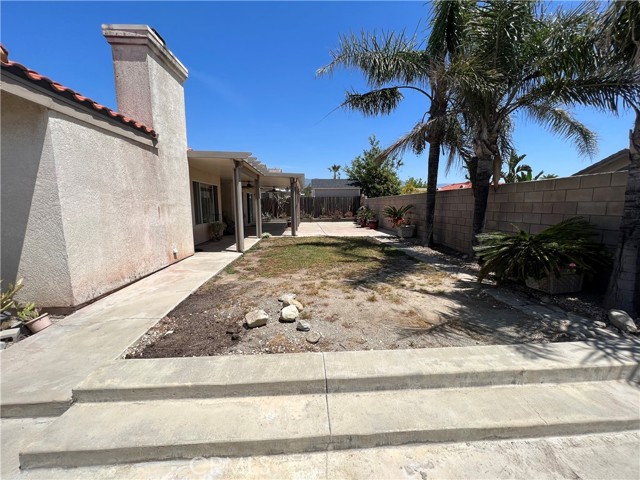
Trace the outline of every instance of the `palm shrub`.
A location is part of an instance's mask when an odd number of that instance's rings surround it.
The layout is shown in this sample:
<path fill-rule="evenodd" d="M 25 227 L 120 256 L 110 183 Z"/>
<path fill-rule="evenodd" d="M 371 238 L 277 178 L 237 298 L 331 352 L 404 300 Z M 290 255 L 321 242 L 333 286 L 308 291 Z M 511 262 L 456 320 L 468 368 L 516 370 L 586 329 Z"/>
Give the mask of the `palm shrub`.
<path fill-rule="evenodd" d="M 497 232 L 485 233 L 477 235 L 479 245 L 473 248 L 481 264 L 479 275 L 479 282 L 490 273 L 494 273 L 499 284 L 509 278 L 525 281 L 528 277 L 538 280 L 551 275 L 558 277 L 563 271 L 574 270 L 593 272 L 597 269 L 609 265 L 610 255 L 604 244 L 592 241 L 596 231 L 595 226 L 580 217 L 574 217 L 548 228 L 538 234 L 530 234 L 520 229 L 516 234 Z"/>
<path fill-rule="evenodd" d="M 390 220 L 394 228 L 400 227 L 406 223 L 406 218 L 409 211 L 413 208 L 412 204 L 402 206 L 398 207 L 392 206 L 387 206 L 383 211 L 384 216 Z"/>

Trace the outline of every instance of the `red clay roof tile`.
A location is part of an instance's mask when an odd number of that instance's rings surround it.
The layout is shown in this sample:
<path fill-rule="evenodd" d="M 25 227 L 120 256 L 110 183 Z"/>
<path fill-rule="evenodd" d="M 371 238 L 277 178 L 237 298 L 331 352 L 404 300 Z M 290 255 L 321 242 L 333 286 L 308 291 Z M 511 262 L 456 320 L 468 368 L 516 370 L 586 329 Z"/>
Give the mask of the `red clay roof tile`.
<path fill-rule="evenodd" d="M 146 126 L 92 100 L 67 87 L 44 76 L 16 62 L 9 61 L 7 62 L 0 62 L 2 70 L 42 87 L 53 93 L 92 109 L 103 115 L 114 119 L 121 123 L 144 133 L 156 139 L 157 135 L 153 129 Z"/>

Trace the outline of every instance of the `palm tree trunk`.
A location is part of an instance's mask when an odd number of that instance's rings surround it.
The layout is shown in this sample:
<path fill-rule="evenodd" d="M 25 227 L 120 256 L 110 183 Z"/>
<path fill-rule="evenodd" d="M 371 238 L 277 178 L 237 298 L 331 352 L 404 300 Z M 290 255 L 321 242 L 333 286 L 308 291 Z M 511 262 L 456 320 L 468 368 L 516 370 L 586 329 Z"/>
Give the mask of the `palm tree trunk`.
<path fill-rule="evenodd" d="M 424 241 L 424 245 L 431 247 L 433 244 L 433 236 L 436 198 L 439 163 L 441 143 L 439 139 L 431 142 L 429 147 L 428 166 L 427 191 L 426 198 L 426 220 Z"/>
<path fill-rule="evenodd" d="M 474 194 L 474 206 L 472 230 L 472 245 L 477 244 L 476 235 L 483 232 L 484 228 L 491 178 L 493 166 L 493 160 L 492 155 L 485 154 L 477 157 L 477 169 L 475 177 L 475 182 L 473 186 Z"/>
<path fill-rule="evenodd" d="M 630 133 L 630 164 L 625 196 L 625 201 L 620 228 L 620 240 L 614 261 L 614 265 L 605 300 L 606 307 L 625 310 L 628 314 L 634 317 L 640 312 L 640 173 L 640 109 L 635 108 L 635 119 L 634 128 Z"/>

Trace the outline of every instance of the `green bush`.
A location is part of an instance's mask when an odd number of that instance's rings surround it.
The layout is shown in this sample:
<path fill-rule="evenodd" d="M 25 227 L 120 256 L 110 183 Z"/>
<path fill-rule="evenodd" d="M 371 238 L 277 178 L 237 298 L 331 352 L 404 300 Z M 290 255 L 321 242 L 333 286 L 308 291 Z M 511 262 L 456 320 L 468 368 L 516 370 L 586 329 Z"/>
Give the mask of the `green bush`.
<path fill-rule="evenodd" d="M 212 239 L 218 242 L 222 237 L 227 226 L 224 222 L 217 221 L 209 223 L 209 234 Z"/>
<path fill-rule="evenodd" d="M 494 273 L 499 283 L 511 278 L 524 281 L 529 277 L 539 279 L 552 275 L 559 276 L 564 271 L 594 272 L 598 268 L 607 266 L 610 261 L 610 254 L 604 245 L 592 240 L 596 233 L 596 227 L 579 217 L 568 219 L 546 229 L 538 234 L 529 234 L 521 229 L 515 234 L 494 232 L 477 235 L 479 243 L 474 249 L 481 266 L 479 274 L 479 282 L 490 273 Z"/>

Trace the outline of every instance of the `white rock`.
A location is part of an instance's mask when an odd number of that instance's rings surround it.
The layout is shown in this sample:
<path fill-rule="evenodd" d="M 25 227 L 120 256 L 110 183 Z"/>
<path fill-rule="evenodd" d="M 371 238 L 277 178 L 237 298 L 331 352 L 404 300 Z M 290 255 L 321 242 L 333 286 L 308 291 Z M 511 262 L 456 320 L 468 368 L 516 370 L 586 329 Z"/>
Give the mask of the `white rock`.
<path fill-rule="evenodd" d="M 290 305 L 283 308 L 280 315 L 280 320 L 284 322 L 293 322 L 299 317 L 299 311 L 294 305 Z"/>
<path fill-rule="evenodd" d="M 294 293 L 283 293 L 278 299 L 278 301 L 283 302 L 294 299 L 298 296 Z"/>
<path fill-rule="evenodd" d="M 637 332 L 638 329 L 633 320 L 625 311 L 612 309 L 608 312 L 608 316 L 610 323 L 621 330 L 633 333 Z"/>
<path fill-rule="evenodd" d="M 287 306 L 292 305 L 296 307 L 300 312 L 303 311 L 304 307 L 300 302 L 294 299 L 290 298 L 283 301 L 283 306 Z"/>
<path fill-rule="evenodd" d="M 263 310 L 254 310 L 249 312 L 245 315 L 245 319 L 246 323 L 249 328 L 254 328 L 266 325 L 269 317 L 267 313 Z"/>
<path fill-rule="evenodd" d="M 311 328 L 310 324 L 307 321 L 303 320 L 298 320 L 296 328 L 296 330 L 301 331 L 309 331 Z"/>

